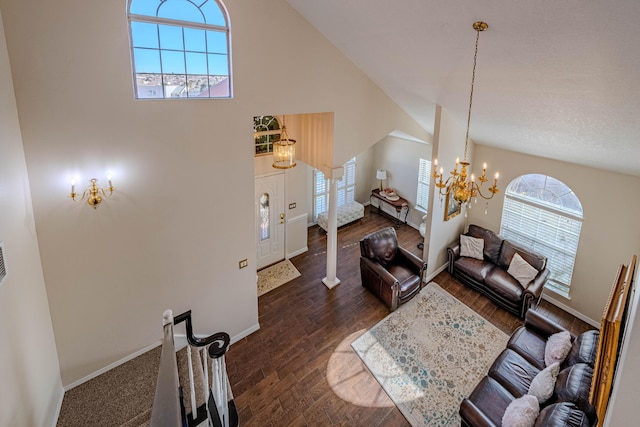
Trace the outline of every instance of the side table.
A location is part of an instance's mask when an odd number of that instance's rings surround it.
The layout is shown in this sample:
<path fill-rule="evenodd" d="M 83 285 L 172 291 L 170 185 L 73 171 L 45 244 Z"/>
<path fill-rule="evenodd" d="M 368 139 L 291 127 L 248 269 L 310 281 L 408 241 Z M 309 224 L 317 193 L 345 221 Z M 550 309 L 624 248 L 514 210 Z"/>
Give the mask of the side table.
<path fill-rule="evenodd" d="M 378 199 L 378 213 L 384 213 L 381 209 L 383 202 L 394 208 L 396 212 L 396 219 L 400 222 L 407 223 L 407 218 L 409 211 L 409 205 L 407 200 L 401 197 L 396 200 L 391 200 L 385 196 L 380 194 L 380 189 L 373 189 L 370 196 L 370 202 L 374 199 Z M 404 212 L 404 219 L 402 219 L 402 215 Z"/>

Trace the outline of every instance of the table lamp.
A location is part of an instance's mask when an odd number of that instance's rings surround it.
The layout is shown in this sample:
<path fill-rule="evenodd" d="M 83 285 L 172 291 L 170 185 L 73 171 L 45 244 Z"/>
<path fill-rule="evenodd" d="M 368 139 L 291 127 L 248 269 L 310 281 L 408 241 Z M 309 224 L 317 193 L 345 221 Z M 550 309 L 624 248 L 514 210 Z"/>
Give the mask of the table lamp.
<path fill-rule="evenodd" d="M 380 180 L 380 188 L 379 188 L 382 193 L 383 190 L 383 183 L 382 181 L 387 179 L 387 174 L 386 170 L 382 169 L 377 169 L 376 178 Z"/>

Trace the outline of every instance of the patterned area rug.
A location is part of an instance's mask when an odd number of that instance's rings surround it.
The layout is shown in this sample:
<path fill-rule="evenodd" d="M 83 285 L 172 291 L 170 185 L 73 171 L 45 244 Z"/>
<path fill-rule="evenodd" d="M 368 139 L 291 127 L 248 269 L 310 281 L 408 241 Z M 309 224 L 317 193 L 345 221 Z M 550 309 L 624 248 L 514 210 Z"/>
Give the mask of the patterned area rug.
<path fill-rule="evenodd" d="M 354 342 L 352 346 L 367 367 L 402 413 L 413 426 L 447 426 L 460 425 L 458 410 L 462 399 L 468 396 L 478 382 L 487 372 L 493 361 L 505 347 L 508 336 L 441 288 L 432 281 L 417 296 L 381 321 Z"/>
<path fill-rule="evenodd" d="M 302 275 L 289 260 L 285 260 L 257 272 L 258 278 L 258 297 L 294 279 Z"/>

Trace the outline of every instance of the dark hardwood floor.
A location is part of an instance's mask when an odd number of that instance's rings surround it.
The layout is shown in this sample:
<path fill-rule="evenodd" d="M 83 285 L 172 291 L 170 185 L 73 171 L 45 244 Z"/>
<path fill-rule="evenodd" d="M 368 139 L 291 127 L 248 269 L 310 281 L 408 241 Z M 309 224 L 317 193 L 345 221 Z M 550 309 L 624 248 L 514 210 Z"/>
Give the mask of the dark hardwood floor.
<path fill-rule="evenodd" d="M 393 224 L 387 217 L 371 212 L 367 207 L 362 221 L 340 228 L 338 234 L 338 260 L 337 277 L 343 282 L 330 291 L 321 281 L 325 275 L 326 255 L 326 235 L 317 225 L 308 229 L 308 243 L 309 251 L 290 260 L 302 274 L 298 278 L 260 297 L 258 302 L 260 330 L 231 346 L 227 356 L 227 368 L 242 426 L 329 426 L 333 425 L 366 426 L 400 426 L 409 425 L 350 347 L 352 341 L 390 313 L 376 297 L 361 286 L 359 267 L 359 241 L 365 234 Z M 443 288 L 505 332 L 510 333 L 522 323 L 518 318 L 496 306 L 485 297 L 457 282 L 445 271 L 433 279 Z M 592 327 L 543 301 L 537 310 L 578 334 Z M 421 257 L 422 251 L 416 246 L 422 239 L 417 230 L 405 225 L 396 227 L 399 243 Z"/>

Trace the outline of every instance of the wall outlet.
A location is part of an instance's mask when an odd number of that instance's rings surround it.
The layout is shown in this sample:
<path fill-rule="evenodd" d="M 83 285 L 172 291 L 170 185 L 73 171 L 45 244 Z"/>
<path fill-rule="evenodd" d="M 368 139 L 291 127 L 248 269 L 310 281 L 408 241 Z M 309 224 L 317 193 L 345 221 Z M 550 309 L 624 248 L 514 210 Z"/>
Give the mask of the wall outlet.
<path fill-rule="evenodd" d="M 296 203 L 294 202 L 295 203 L 290 203 L 289 205 L 289 209 L 293 209 L 296 208 Z"/>
<path fill-rule="evenodd" d="M 248 260 L 246 259 L 239 261 L 239 269 L 240 269 L 244 268 L 248 266 Z"/>

